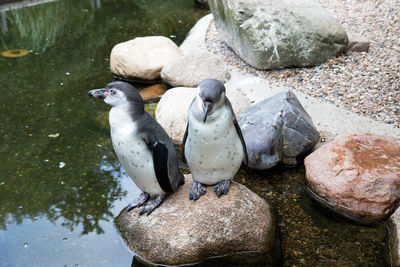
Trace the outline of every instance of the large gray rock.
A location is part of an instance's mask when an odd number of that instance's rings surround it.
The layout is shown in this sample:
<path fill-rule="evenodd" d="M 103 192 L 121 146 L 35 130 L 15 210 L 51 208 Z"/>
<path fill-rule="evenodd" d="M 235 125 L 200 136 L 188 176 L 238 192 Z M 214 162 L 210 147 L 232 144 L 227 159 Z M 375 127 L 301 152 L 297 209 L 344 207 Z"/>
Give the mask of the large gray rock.
<path fill-rule="evenodd" d="M 261 264 L 265 266 L 272 265 L 278 251 L 274 250 L 280 248 L 277 241 L 276 224 L 269 205 L 266 201 L 244 186 L 234 182 L 230 186 L 228 194 L 220 197 L 216 196 L 211 187 L 207 187 L 207 193 L 197 201 L 189 201 L 188 196 L 192 181 L 190 175 L 186 175 L 185 184 L 175 194 L 171 195 L 156 209 L 148 216 L 138 216 L 139 209 L 135 209 L 129 212 L 123 211 L 116 220 L 117 227 L 126 242 L 133 252 L 143 260 L 154 264 L 175 265 L 221 260 L 228 264 L 234 264 L 238 266 L 250 265 L 255 266 Z M 216 256 L 226 256 L 221 259 L 209 259 Z"/>
<path fill-rule="evenodd" d="M 177 45 L 173 41 L 166 37 L 160 36 L 148 36 L 146 37 L 138 37 L 126 42 L 120 43 L 114 46 L 111 52 L 110 61 L 110 69 L 112 73 L 120 77 L 131 80 L 148 81 L 160 80 L 160 73 L 164 65 L 176 59 L 182 55 Z"/>
<path fill-rule="evenodd" d="M 187 123 L 187 111 L 197 92 L 197 88 L 183 87 L 177 87 L 169 90 L 163 95 L 157 106 L 155 116 L 156 114 L 156 119 L 169 135 L 175 145 L 179 145 L 182 143 Z M 236 116 L 238 116 L 250 107 L 250 100 L 237 90 L 226 87 L 226 94 L 231 103 Z"/>
<path fill-rule="evenodd" d="M 245 62 L 259 69 L 270 69 L 297 66 L 312 66 L 320 64 L 328 59 L 346 51 L 348 39 L 346 33 L 340 24 L 315 0 L 232 0 L 228 1 L 218 0 L 209 0 L 210 7 L 214 17 L 216 27 L 222 40 L 228 44 Z"/>
<path fill-rule="evenodd" d="M 260 102 L 247 110 L 238 118 L 238 122 L 241 128 L 246 144 L 248 155 L 248 166 L 253 169 L 264 170 L 275 166 L 281 162 L 286 165 L 294 166 L 298 163 L 297 158 L 306 154 L 311 151 L 313 147 L 319 139 L 319 134 L 313 124 L 311 119 L 301 105 L 297 98 L 290 90 L 286 90 Z"/>
<path fill-rule="evenodd" d="M 228 71 L 223 60 L 212 54 L 207 51 L 192 51 L 192 53 L 188 53 L 165 65 L 161 72 L 161 77 L 163 81 L 175 87 L 183 86 L 184 87 L 196 87 L 203 80 L 209 78 L 218 80 L 224 83 L 228 76 Z"/>

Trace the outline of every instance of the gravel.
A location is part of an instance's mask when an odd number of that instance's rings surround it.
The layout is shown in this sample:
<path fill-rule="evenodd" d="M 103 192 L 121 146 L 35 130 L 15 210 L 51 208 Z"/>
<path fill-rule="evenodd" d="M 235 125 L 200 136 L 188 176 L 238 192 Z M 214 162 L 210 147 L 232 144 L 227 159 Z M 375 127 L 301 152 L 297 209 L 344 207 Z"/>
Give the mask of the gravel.
<path fill-rule="evenodd" d="M 293 68 L 269 71 L 257 70 L 244 62 L 220 39 L 213 23 L 209 27 L 206 39 L 206 47 L 212 52 L 223 58 L 230 68 L 235 67 L 243 71 L 290 88 L 298 90 L 309 95 L 323 100 L 356 113 L 379 121 L 383 121 L 396 127 L 400 128 L 400 0 L 320 0 L 321 4 L 338 19 L 347 32 L 352 32 L 360 35 L 370 41 L 370 48 L 368 53 L 349 52 L 340 56 L 329 60 L 323 64 L 310 68 Z"/>

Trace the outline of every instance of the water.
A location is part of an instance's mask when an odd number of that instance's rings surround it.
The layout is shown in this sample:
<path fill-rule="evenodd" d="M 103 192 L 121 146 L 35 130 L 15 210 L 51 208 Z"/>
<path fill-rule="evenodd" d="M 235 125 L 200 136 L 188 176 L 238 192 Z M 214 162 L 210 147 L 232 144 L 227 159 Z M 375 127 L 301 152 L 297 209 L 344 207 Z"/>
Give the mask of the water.
<path fill-rule="evenodd" d="M 63 0 L 27 8 L 9 11 L 1 11 L 0 38 L 0 52 L 11 49 L 25 49 L 31 51 L 28 55 L 18 58 L 0 57 L 0 150 L 2 162 L 0 169 L 0 266 L 131 266 L 133 254 L 127 249 L 113 224 L 114 217 L 138 194 L 138 190 L 130 179 L 123 173 L 112 149 L 106 118 L 109 107 L 97 99 L 92 99 L 87 96 L 88 89 L 99 88 L 112 80 L 109 70 L 109 53 L 115 44 L 138 36 L 157 35 L 170 36 L 178 45 L 192 26 L 205 12 L 194 8 L 192 0 Z M 279 169 L 268 172 L 240 171 L 236 179 L 271 203 L 279 216 L 284 262 L 284 266 L 383 266 L 383 253 L 384 226 L 368 227 L 352 224 L 322 211 L 313 203 L 305 192 L 304 166 L 292 169 Z"/>
<path fill-rule="evenodd" d="M 118 0 L 64 0 L 25 8 L 2 12 L 2 20 L 0 28 L 0 52 L 11 49 L 26 49 L 31 53 L 21 58 L 7 58 L 0 56 L 0 117 L 0 150 L 2 162 L 0 169 L 0 266 L 131 266 L 132 254 L 125 246 L 113 224 L 113 219 L 138 193 L 132 181 L 120 172 L 120 167 L 111 146 L 109 131 L 102 120 L 109 107 L 102 102 L 87 96 L 87 90 L 102 87 L 112 80 L 109 70 L 109 54 L 114 44 L 131 39 L 137 36 L 160 35 L 168 36 L 178 44 L 184 39 L 186 33 L 205 12 L 194 8 L 193 1 L 187 0 L 134 0 L 130 1 Z"/>

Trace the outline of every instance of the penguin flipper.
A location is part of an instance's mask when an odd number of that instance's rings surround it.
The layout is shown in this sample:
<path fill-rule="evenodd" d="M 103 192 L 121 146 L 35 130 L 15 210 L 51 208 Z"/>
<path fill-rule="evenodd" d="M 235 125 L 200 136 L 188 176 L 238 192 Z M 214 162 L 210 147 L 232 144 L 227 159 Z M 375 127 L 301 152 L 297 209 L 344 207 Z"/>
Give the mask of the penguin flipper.
<path fill-rule="evenodd" d="M 189 126 L 189 120 L 187 124 L 187 125 L 183 139 L 181 147 L 181 154 L 182 160 L 186 165 L 187 163 L 185 156 L 185 144 L 187 139 Z"/>
<path fill-rule="evenodd" d="M 157 141 L 157 140 L 154 136 L 150 136 L 145 141 L 152 153 L 154 169 L 156 178 L 162 190 L 167 193 L 172 193 L 173 191 L 171 184 L 169 180 L 168 169 L 168 149 L 166 145 L 162 143 Z"/>
<path fill-rule="evenodd" d="M 237 118 L 234 118 L 233 123 L 235 127 L 241 141 L 243 148 L 245 160 L 245 163 L 247 166 L 248 162 L 248 157 L 246 145 L 241 129 L 236 119 Z"/>

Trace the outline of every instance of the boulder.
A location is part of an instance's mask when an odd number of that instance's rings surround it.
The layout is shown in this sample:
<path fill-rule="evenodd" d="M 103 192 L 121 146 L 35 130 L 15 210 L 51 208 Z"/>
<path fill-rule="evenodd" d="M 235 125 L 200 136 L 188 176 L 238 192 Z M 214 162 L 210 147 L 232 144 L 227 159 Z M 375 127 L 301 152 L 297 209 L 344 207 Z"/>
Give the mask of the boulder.
<path fill-rule="evenodd" d="M 299 163 L 298 158 L 310 152 L 319 139 L 319 134 L 313 124 L 311 119 L 291 90 L 285 90 L 254 105 L 239 116 L 238 121 L 242 131 L 246 144 L 248 156 L 248 166 L 253 169 L 264 170 L 274 167 L 279 163 L 291 166 L 295 166 Z"/>
<path fill-rule="evenodd" d="M 177 87 L 169 90 L 163 95 L 158 104 L 156 110 L 156 119 L 166 131 L 175 145 L 179 145 L 182 143 L 187 123 L 187 112 L 191 103 L 196 95 L 197 89 L 195 88 L 183 87 Z M 226 87 L 226 94 L 231 103 L 236 116 L 238 116 L 246 110 L 250 105 L 250 101 L 241 93 L 236 90 Z"/>
<path fill-rule="evenodd" d="M 385 259 L 388 266 L 400 266 L 400 209 L 396 209 L 396 210 L 390 217 L 388 221 L 387 227 L 388 233 L 386 237 L 386 240 Z"/>
<path fill-rule="evenodd" d="M 368 52 L 369 50 L 370 45 L 370 41 L 367 39 L 355 33 L 350 33 L 352 32 L 348 33 L 348 46 L 347 51 L 350 52 Z"/>
<path fill-rule="evenodd" d="M 175 194 L 168 196 L 164 202 L 148 216 L 139 216 L 140 207 L 129 212 L 123 211 L 115 220 L 116 226 L 129 247 L 141 260 L 151 264 L 178 265 L 220 260 L 238 265 L 249 264 L 272 264 L 273 258 L 277 248 L 277 227 L 270 207 L 266 201 L 244 186 L 234 182 L 231 184 L 228 194 L 220 197 L 216 196 L 211 187 L 207 187 L 208 192 L 197 201 L 189 201 L 188 196 L 192 181 L 190 175 L 185 175 L 186 179 L 185 183 Z M 219 260 L 216 256 L 225 256 Z"/>
<path fill-rule="evenodd" d="M 161 72 L 161 77 L 163 81 L 175 87 L 181 86 L 186 87 L 196 87 L 204 79 L 210 78 L 225 82 L 228 76 L 228 71 L 223 60 L 207 51 L 193 51 L 165 65 Z"/>
<path fill-rule="evenodd" d="M 365 224 L 373 224 L 386 219 L 393 211 L 400 197 L 400 138 L 371 134 L 347 134 L 339 136 L 333 141 L 321 147 L 308 156 L 305 160 L 306 176 L 310 195 L 323 205 L 349 218 Z"/>
<path fill-rule="evenodd" d="M 138 37 L 132 40 L 115 45 L 111 51 L 110 62 L 110 66 L 111 72 L 115 75 L 125 79 L 137 81 L 152 81 L 159 80 L 161 69 L 168 63 L 174 60 L 182 55 L 177 45 L 173 41 L 166 37 L 160 36 L 149 36 L 147 37 Z"/>
<path fill-rule="evenodd" d="M 343 28 L 332 15 L 325 11 L 317 0 L 288 0 L 284 1 L 276 0 L 250 0 L 246 1 L 240 0 L 223 1 L 219 0 L 208 0 L 214 18 L 216 27 L 222 40 L 236 52 L 245 62 L 259 69 L 271 69 L 297 66 L 301 67 L 318 65 L 330 58 L 346 51 L 348 41 L 346 33 Z"/>

